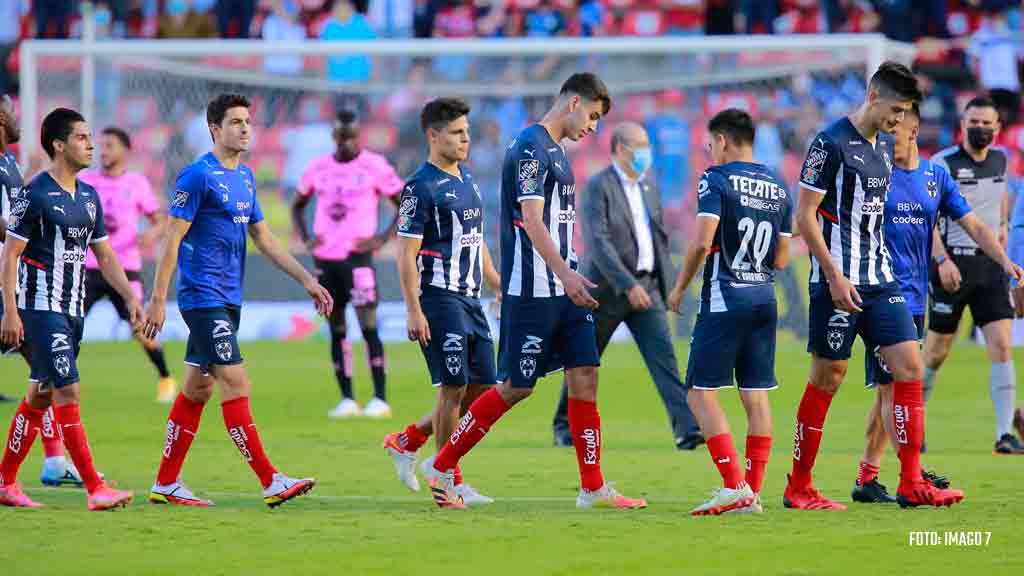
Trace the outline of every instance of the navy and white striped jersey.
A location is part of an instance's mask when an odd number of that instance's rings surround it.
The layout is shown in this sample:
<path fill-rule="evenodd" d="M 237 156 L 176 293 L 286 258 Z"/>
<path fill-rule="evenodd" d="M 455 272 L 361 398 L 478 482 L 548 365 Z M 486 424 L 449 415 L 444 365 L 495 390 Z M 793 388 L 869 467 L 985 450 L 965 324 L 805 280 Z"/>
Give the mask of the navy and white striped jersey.
<path fill-rule="evenodd" d="M 94 188 L 77 179 L 74 195 L 66 191 L 46 172 L 42 172 L 26 186 L 17 200 L 13 200 L 7 235 L 27 243 L 21 258 L 17 302 L 19 309 L 56 312 L 80 317 L 84 317 L 85 275 L 86 253 L 90 245 L 107 240 L 100 200 Z"/>
<path fill-rule="evenodd" d="M 774 302 L 774 265 L 779 236 L 791 236 L 793 202 L 785 188 L 765 166 L 755 163 L 731 162 L 709 168 L 698 183 L 698 217 L 709 217 L 719 220 L 713 244 L 704 266 L 704 280 L 701 295 L 701 312 L 720 312 L 736 308 L 746 304 L 758 304 L 765 300 Z M 765 286 L 766 290 L 749 289 L 757 286 Z"/>
<path fill-rule="evenodd" d="M 859 133 L 848 118 L 843 117 L 818 134 L 812 143 L 801 172 L 801 187 L 825 196 L 818 210 L 818 222 L 833 262 L 854 285 L 883 285 L 894 281 L 889 254 L 884 241 L 884 207 L 891 180 L 894 138 L 888 133 L 878 132 L 874 146 Z M 827 282 L 819 263 L 812 254 L 810 283 Z"/>
<path fill-rule="evenodd" d="M 483 237 L 483 206 L 479 191 L 471 175 L 464 167 L 460 166 L 461 179 L 450 174 L 427 162 L 407 182 L 403 191 L 399 211 L 398 235 L 423 239 L 417 260 L 421 275 L 421 289 L 430 286 L 473 297 L 480 297 Z"/>
<path fill-rule="evenodd" d="M 562 147 L 554 141 L 543 126 L 534 124 L 523 131 L 507 148 L 503 165 L 501 190 L 501 248 L 502 284 L 507 295 L 537 297 L 551 297 L 565 294 L 562 284 L 535 249 L 523 227 L 521 202 L 525 200 L 544 200 L 544 223 L 556 247 L 571 269 L 577 270 L 578 260 L 572 243 L 576 218 L 575 203 L 575 181 L 570 164 Z"/>
<path fill-rule="evenodd" d="M 22 198 L 22 189 L 24 185 L 23 177 L 14 154 L 8 151 L 0 155 L 0 216 L 5 222 L 9 222 L 12 204 L 12 200 L 18 200 Z M 4 244 L 0 240 L 0 248 Z"/>

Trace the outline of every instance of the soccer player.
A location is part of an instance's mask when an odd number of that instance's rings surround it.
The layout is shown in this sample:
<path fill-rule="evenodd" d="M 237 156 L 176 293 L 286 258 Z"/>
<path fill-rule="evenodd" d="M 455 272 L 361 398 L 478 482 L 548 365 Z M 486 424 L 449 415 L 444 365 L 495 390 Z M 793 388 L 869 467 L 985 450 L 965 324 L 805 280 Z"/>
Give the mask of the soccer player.
<path fill-rule="evenodd" d="M 314 488 L 313 478 L 295 479 L 277 471 L 265 454 L 250 411 L 249 398 L 252 384 L 244 367 L 237 339 L 248 234 L 259 250 L 275 265 L 304 287 L 321 314 L 329 315 L 333 303 L 329 293 L 276 240 L 263 218 L 251 169 L 240 163 L 240 155 L 249 149 L 251 130 L 248 98 L 237 94 L 221 94 L 208 103 L 207 121 L 215 148 L 179 173 L 170 208 L 167 239 L 156 272 L 145 331 L 147 338 L 155 338 L 164 323 L 168 288 L 174 269 L 180 265 L 177 284 L 177 301 L 183 318 L 190 330 L 185 360 L 187 366 L 183 388 L 174 401 L 166 427 L 166 438 L 158 474 L 149 496 L 151 502 L 209 507 L 212 503 L 196 497 L 179 479 L 180 470 L 199 425 L 203 409 L 218 384 L 226 431 L 261 482 L 264 502 L 273 508 Z"/>
<path fill-rule="evenodd" d="M 504 413 L 531 394 L 538 377 L 565 367 L 569 389 L 569 423 L 575 446 L 582 486 L 577 499 L 577 507 L 646 508 L 646 500 L 624 497 L 604 481 L 600 465 L 601 425 L 596 402 L 599 360 L 592 310 L 598 305 L 587 289 L 597 287 L 577 272 L 578 262 L 572 243 L 575 220 L 575 181 L 569 161 L 560 143 L 567 138 L 576 142 L 595 131 L 599 120 L 608 113 L 611 103 L 605 84 L 593 73 L 576 73 L 566 80 L 555 103 L 540 122 L 525 129 L 507 148 L 503 164 L 501 222 L 503 291 L 499 348 L 499 383 L 474 401 L 430 468 L 425 471 L 435 487 L 434 500 L 442 507 L 461 507 L 454 489 L 454 472 L 460 459 L 476 445 Z"/>
<path fill-rule="evenodd" d="M 754 123 L 748 112 L 729 108 L 715 115 L 707 125 L 713 166 L 704 173 L 698 185 L 698 227 L 696 240 L 689 250 L 668 301 L 676 313 L 691 281 L 703 263 L 704 275 L 700 309 L 693 333 L 685 383 L 689 390 L 687 399 L 700 425 L 711 456 L 725 484 L 709 500 L 692 511 L 692 515 L 717 515 L 729 512 L 763 512 L 759 496 L 770 452 L 772 423 L 768 391 L 777 388 L 774 372 L 777 314 L 773 272 L 784 267 L 788 259 L 793 201 L 768 169 L 753 161 Z M 746 473 L 740 466 L 727 419 L 717 399 L 717 390 L 732 387 L 734 373 L 747 416 Z"/>
<path fill-rule="evenodd" d="M 421 126 L 428 140 L 429 158 L 406 183 L 400 205 L 398 231 L 400 237 L 398 269 L 408 314 L 408 337 L 422 346 L 431 380 L 439 389 L 436 405 L 431 414 L 401 432 L 386 435 L 383 446 L 393 458 L 400 480 L 413 491 L 420 489 L 415 473 L 416 451 L 434 431 L 438 450 L 443 447 L 458 423 L 462 409 L 497 381 L 491 332 L 479 298 L 483 278 L 495 292 L 501 292 L 500 278 L 492 263 L 483 235 L 483 205 L 478 187 L 468 169 L 461 164 L 468 158 L 470 143 L 469 106 L 461 99 L 442 98 L 429 102 L 421 111 Z M 454 492 L 468 506 L 492 503 L 492 499 L 481 495 L 465 482 L 456 468 Z M 423 466 L 431 466 L 432 459 L 427 459 Z"/>
<path fill-rule="evenodd" d="M 907 110 L 921 97 L 915 77 L 905 66 L 887 61 L 871 76 L 865 101 L 856 112 L 833 123 L 814 138 L 801 172 L 801 192 L 795 222 L 811 253 L 810 294 L 810 334 L 808 350 L 812 355 L 811 375 L 797 412 L 792 471 L 784 493 L 784 506 L 799 509 L 845 509 L 844 505 L 829 500 L 813 487 L 811 475 L 829 406 L 845 376 L 854 339 L 857 334 L 876 347 L 892 373 L 894 406 L 891 416 L 898 438 L 898 455 L 901 467 L 897 497 L 901 506 L 951 505 L 963 499 L 962 491 L 936 488 L 921 477 L 920 453 L 924 432 L 924 410 L 921 387 L 923 369 L 913 319 L 894 275 L 882 229 L 885 213 L 885 198 L 890 186 L 893 140 L 889 132 L 901 122 Z"/>
<path fill-rule="evenodd" d="M 933 232 L 937 218 L 946 218 L 957 223 L 1010 277 L 1019 278 L 1022 272 L 1005 254 L 995 234 L 971 209 L 956 183 L 942 165 L 920 158 L 917 143 L 920 121 L 919 111 L 916 102 L 894 130 L 894 166 L 891 185 L 885 204 L 884 239 L 891 258 L 892 270 L 913 317 L 919 341 L 924 338 L 925 310 L 927 304 Z M 868 416 L 865 451 L 851 496 L 855 502 L 874 503 L 888 503 L 896 501 L 878 481 L 879 468 L 888 440 L 894 436 L 890 420 L 881 417 L 892 410 L 892 375 L 879 356 L 877 347 L 865 340 L 865 361 L 866 387 L 876 389 L 875 401 Z M 925 472 L 925 477 L 940 487 L 949 486 L 941 477 Z"/>
<path fill-rule="evenodd" d="M 311 248 L 320 282 L 330 291 L 336 305 L 329 321 L 331 337 L 330 352 L 342 399 L 328 414 L 331 418 L 344 418 L 362 415 L 377 418 L 391 417 L 391 410 L 386 401 L 386 373 L 384 348 L 377 329 L 376 312 L 377 301 L 376 276 L 371 255 L 395 233 L 398 217 L 397 208 L 402 181 L 384 157 L 361 147 L 360 123 L 354 112 L 342 109 L 337 115 L 333 132 L 336 148 L 335 153 L 314 159 L 303 173 L 292 207 L 293 223 L 302 241 Z M 350 301 L 354 306 L 366 346 L 368 360 L 374 384 L 374 397 L 361 409 L 354 399 L 352 387 L 352 362 L 351 345 L 346 339 L 345 308 Z M 396 206 L 395 217 L 385 232 L 377 233 L 379 199 L 385 197 Z M 317 200 L 312 239 L 305 223 L 305 207 L 315 194 Z"/>
<path fill-rule="evenodd" d="M 140 248 L 156 245 L 163 232 L 165 219 L 148 181 L 144 175 L 127 170 L 127 155 L 131 149 L 131 139 L 124 129 L 109 127 L 102 131 L 100 141 L 100 170 L 84 170 L 80 180 L 93 186 L 100 196 L 107 231 L 111 239 L 111 244 L 123 266 L 138 300 L 143 300 L 142 259 Z M 86 288 L 85 311 L 86 317 L 94 304 L 108 297 L 122 320 L 128 320 L 124 301 L 103 278 L 94 256 L 90 254 L 86 261 Z M 168 403 L 174 399 L 177 386 L 167 369 L 163 347 L 156 341 L 147 338 L 137 329 L 133 335 L 139 341 L 159 375 L 157 402 Z M 138 232 L 139 216 L 145 216 L 151 226 L 140 238 Z"/>
<path fill-rule="evenodd" d="M 924 349 L 925 366 L 924 389 L 925 402 L 930 397 L 938 371 L 948 356 L 964 309 L 969 306 L 973 320 L 983 333 L 990 362 L 989 387 L 996 420 L 996 438 L 994 450 L 995 454 L 1024 454 L 1024 445 L 1012 434 L 1016 396 L 1016 379 L 1011 347 L 1011 330 L 1014 311 L 1010 298 L 1010 288 L 1005 266 L 986 251 L 979 249 L 979 244 L 960 223 L 943 216 L 939 221 L 934 247 L 934 261 L 929 324 Z M 960 123 L 966 137 L 962 144 L 944 150 L 935 155 L 932 162 L 943 167 L 955 180 L 980 221 L 993 230 L 999 230 L 1000 241 L 1006 241 L 1009 198 L 1007 184 L 1008 157 L 1004 149 L 992 146 L 1000 128 L 998 113 L 991 98 L 982 96 L 972 99 L 966 106 Z"/>
<path fill-rule="evenodd" d="M 4 310 L 19 312 L 5 314 L 0 325 L 0 339 L 8 346 L 26 345 L 32 360 L 28 391 L 14 416 L 0 467 L 0 504 L 22 507 L 41 506 L 26 496 L 17 483 L 17 473 L 39 428 L 43 427 L 43 415 L 52 405 L 55 424 L 88 492 L 88 510 L 101 510 L 126 506 L 132 499 L 132 492 L 109 489 L 95 469 L 79 409 L 80 389 L 77 361 L 83 329 L 84 272 L 86 252 L 91 246 L 104 276 L 127 303 L 130 324 L 137 326 L 143 318 L 143 311 L 110 244 L 104 224 L 102 208 L 95 190 L 76 176 L 91 163 L 93 146 L 88 125 L 78 112 L 58 107 L 43 119 L 40 143 L 52 161 L 51 169 L 35 177 L 28 186 L 11 197 L 11 209 L 2 258 L 2 286 Z"/>

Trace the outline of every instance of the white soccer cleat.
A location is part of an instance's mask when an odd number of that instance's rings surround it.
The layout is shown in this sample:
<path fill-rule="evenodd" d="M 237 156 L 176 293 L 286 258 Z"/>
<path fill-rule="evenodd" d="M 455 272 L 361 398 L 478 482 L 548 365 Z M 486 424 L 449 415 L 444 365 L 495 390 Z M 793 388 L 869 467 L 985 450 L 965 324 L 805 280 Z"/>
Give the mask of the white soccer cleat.
<path fill-rule="evenodd" d="M 366 404 L 363 410 L 362 415 L 366 417 L 378 419 L 384 419 L 391 418 L 392 414 L 390 406 L 384 401 L 374 397 Z"/>
<path fill-rule="evenodd" d="M 754 501 L 748 506 L 742 508 L 738 508 L 724 513 L 728 514 L 760 514 L 764 512 L 763 506 L 759 494 L 755 494 Z"/>
<path fill-rule="evenodd" d="M 591 491 L 581 488 L 576 503 L 578 508 L 584 509 L 595 508 L 626 509 L 639 509 L 648 507 L 645 499 L 634 499 L 623 496 L 608 483 L 605 483 L 599 490 Z"/>
<path fill-rule="evenodd" d="M 156 504 L 176 504 L 188 506 L 203 507 L 210 507 L 214 505 L 212 501 L 202 499 L 194 495 L 192 491 L 185 485 L 179 481 L 168 485 L 163 485 L 156 483 L 152 486 L 149 496 L 149 502 Z"/>
<path fill-rule="evenodd" d="M 385 436 L 383 446 L 392 459 L 399 479 L 410 491 L 417 492 L 420 490 L 420 486 L 419 481 L 416 475 L 416 454 L 405 449 L 400 445 L 398 439 L 400 433 L 393 433 Z"/>
<path fill-rule="evenodd" d="M 758 498 L 746 483 L 736 489 L 720 488 L 712 491 L 712 498 L 690 512 L 692 516 L 716 515 L 747 508 L 754 504 Z"/>
<path fill-rule="evenodd" d="M 339 419 L 356 417 L 361 416 L 363 412 L 358 403 L 351 399 L 345 398 L 340 401 L 328 414 L 329 418 Z"/>
<path fill-rule="evenodd" d="M 488 505 L 493 503 L 495 499 L 480 494 L 467 483 L 462 483 L 454 487 L 454 493 L 461 498 L 466 506 L 471 507 Z"/>
<path fill-rule="evenodd" d="M 315 480 L 311 478 L 295 479 L 280 473 L 274 473 L 272 482 L 263 492 L 263 497 L 264 501 L 269 507 L 274 508 L 294 498 L 305 494 L 312 490 L 315 484 Z"/>

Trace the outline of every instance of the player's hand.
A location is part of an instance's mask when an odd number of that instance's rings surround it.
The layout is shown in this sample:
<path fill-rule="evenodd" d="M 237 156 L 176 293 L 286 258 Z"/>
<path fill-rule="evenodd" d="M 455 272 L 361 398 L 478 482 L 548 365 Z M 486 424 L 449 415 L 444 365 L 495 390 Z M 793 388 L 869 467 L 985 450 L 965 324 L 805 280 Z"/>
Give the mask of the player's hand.
<path fill-rule="evenodd" d="M 863 302 L 858 292 L 852 283 L 845 276 L 839 276 L 834 280 L 828 280 L 829 288 L 833 304 L 836 309 L 848 312 L 862 312 L 860 306 Z"/>
<path fill-rule="evenodd" d="M 408 337 L 410 341 L 418 341 L 422 347 L 428 346 L 431 338 L 429 325 L 425 316 L 421 310 L 409 312 L 407 322 Z"/>
<path fill-rule="evenodd" d="M 311 253 L 320 245 L 320 240 L 316 237 L 312 237 L 314 238 L 307 239 L 304 243 L 307 250 Z"/>
<path fill-rule="evenodd" d="M 1011 291 L 1012 298 L 1014 307 L 1015 315 L 1018 318 L 1024 317 L 1024 284 L 1017 284 Z"/>
<path fill-rule="evenodd" d="M 681 287 L 677 285 L 669 293 L 666 303 L 670 310 L 678 314 L 681 314 L 681 305 L 684 295 L 684 291 Z"/>
<path fill-rule="evenodd" d="M 960 288 L 962 280 L 961 274 L 955 263 L 953 263 L 951 259 L 947 258 L 938 266 L 938 271 L 941 284 L 943 288 L 946 292 L 953 293 L 957 292 Z"/>
<path fill-rule="evenodd" d="M 129 316 L 129 323 L 133 332 L 137 332 L 144 326 L 146 319 L 146 314 L 140 301 L 137 298 L 133 297 L 125 303 Z"/>
<path fill-rule="evenodd" d="M 652 304 L 651 298 L 645 289 L 639 284 L 635 284 L 628 292 L 628 299 L 631 306 L 634 310 L 640 311 L 647 310 Z"/>
<path fill-rule="evenodd" d="M 566 294 L 574 304 L 590 310 L 596 309 L 599 304 L 590 293 L 588 289 L 597 287 L 597 285 L 575 271 L 570 269 L 566 275 L 561 279 Z"/>
<path fill-rule="evenodd" d="M 5 313 L 0 324 L 0 340 L 6 345 L 10 347 L 16 347 L 22 344 L 24 337 L 24 329 L 19 315 L 16 311 Z"/>
<path fill-rule="evenodd" d="M 333 298 L 327 289 L 314 279 L 312 279 L 303 287 L 314 302 L 317 312 L 322 316 L 327 317 L 331 315 L 334 304 Z"/>
<path fill-rule="evenodd" d="M 1004 272 L 1008 275 L 1013 285 L 1019 285 L 1024 279 L 1024 269 L 1011 261 L 1004 267 Z"/>
<path fill-rule="evenodd" d="M 166 303 L 163 299 L 151 298 L 144 315 L 143 334 L 150 339 L 155 339 L 161 330 L 165 322 L 166 310 Z"/>
<path fill-rule="evenodd" d="M 388 240 L 388 236 L 385 234 L 380 234 L 359 240 L 356 244 L 355 249 L 357 252 L 364 253 L 373 252 L 381 248 Z"/>

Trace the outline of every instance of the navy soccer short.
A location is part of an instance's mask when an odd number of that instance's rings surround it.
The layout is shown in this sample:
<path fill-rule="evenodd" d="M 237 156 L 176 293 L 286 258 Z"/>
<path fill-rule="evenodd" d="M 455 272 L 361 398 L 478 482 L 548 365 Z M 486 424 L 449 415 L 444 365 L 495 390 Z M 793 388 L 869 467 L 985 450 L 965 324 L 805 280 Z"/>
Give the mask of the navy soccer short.
<path fill-rule="evenodd" d="M 889 384 L 893 381 L 893 377 L 888 367 L 882 358 L 880 352 L 880 346 L 871 344 L 869 341 L 865 340 L 865 387 L 869 389 L 874 388 L 877 384 L 885 385 Z M 925 331 L 925 319 L 924 315 L 916 315 L 913 317 L 916 328 L 919 342 L 923 343 Z"/>
<path fill-rule="evenodd" d="M 51 386 L 61 388 L 80 382 L 77 367 L 77 358 L 83 333 L 84 322 L 83 318 L 56 312 L 31 310 L 19 310 L 25 331 L 25 343 L 30 353 L 30 381 L 38 384 L 41 391 Z"/>
<path fill-rule="evenodd" d="M 493 385 L 496 380 L 494 349 L 490 328 L 479 299 L 457 294 L 450 291 L 426 287 L 421 297 L 421 306 L 427 319 L 431 336 L 429 345 L 422 348 L 433 384 L 458 387 L 473 384 Z"/>
<path fill-rule="evenodd" d="M 832 360 L 846 360 L 850 358 L 854 340 L 857 335 L 876 346 L 885 347 L 917 339 L 917 330 L 903 294 L 896 283 L 874 286 L 858 286 L 857 290 L 863 302 L 860 306 L 862 312 L 847 312 L 836 309 L 833 304 L 827 282 L 810 284 L 809 320 L 810 328 L 808 351 L 820 357 Z"/>
<path fill-rule="evenodd" d="M 506 295 L 502 300 L 499 344 L 498 381 L 510 380 L 514 388 L 533 388 L 538 378 L 557 370 L 600 365 L 593 313 L 575 304 L 566 295 L 543 298 Z"/>
<path fill-rule="evenodd" d="M 719 312 L 704 312 L 699 314 L 693 331 L 685 381 L 685 387 L 700 390 L 714 390 L 733 386 L 733 375 L 740 390 L 769 390 L 777 388 L 774 370 L 776 346 L 777 302 L 772 300 L 736 309 Z"/>
<path fill-rule="evenodd" d="M 237 336 L 241 309 L 232 305 L 214 308 L 201 308 L 181 311 L 182 316 L 190 331 L 186 349 L 185 363 L 200 368 L 203 374 L 209 374 L 210 365 L 234 365 L 243 362 L 238 343 Z"/>

